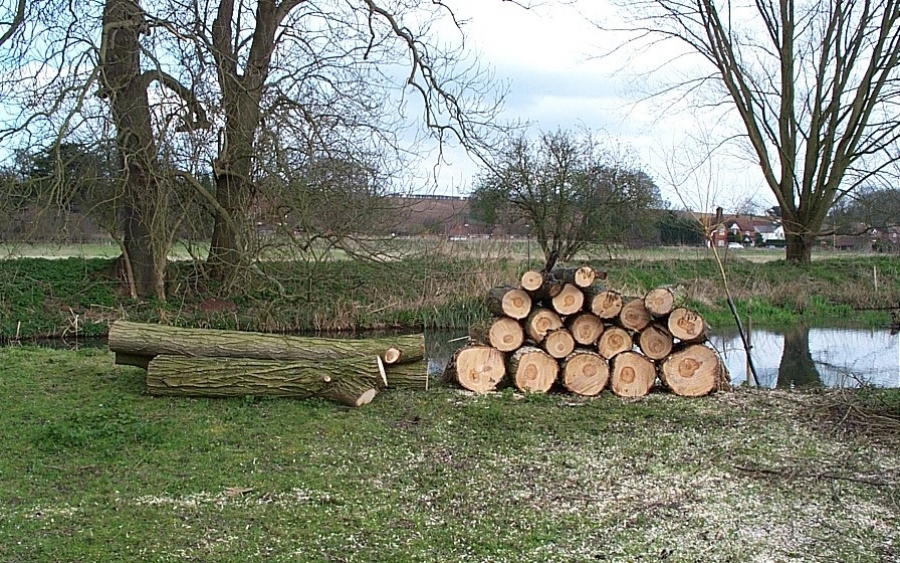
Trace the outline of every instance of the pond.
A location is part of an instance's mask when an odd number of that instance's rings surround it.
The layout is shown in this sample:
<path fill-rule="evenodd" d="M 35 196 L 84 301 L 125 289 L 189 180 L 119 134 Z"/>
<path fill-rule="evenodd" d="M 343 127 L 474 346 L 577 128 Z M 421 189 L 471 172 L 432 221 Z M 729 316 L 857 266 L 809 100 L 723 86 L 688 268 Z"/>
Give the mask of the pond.
<path fill-rule="evenodd" d="M 858 386 L 863 383 L 881 387 L 900 387 L 900 335 L 890 333 L 887 329 L 825 328 L 798 325 L 785 330 L 754 329 L 752 336 L 752 357 L 759 379 L 760 386 L 771 388 L 812 387 L 822 386 L 833 388 Z M 733 384 L 738 385 L 747 380 L 746 356 L 736 330 L 715 330 L 711 343 L 719 351 L 729 370 Z M 427 354 L 429 358 L 429 373 L 440 374 L 454 350 L 464 344 L 466 330 L 443 330 L 426 332 Z"/>

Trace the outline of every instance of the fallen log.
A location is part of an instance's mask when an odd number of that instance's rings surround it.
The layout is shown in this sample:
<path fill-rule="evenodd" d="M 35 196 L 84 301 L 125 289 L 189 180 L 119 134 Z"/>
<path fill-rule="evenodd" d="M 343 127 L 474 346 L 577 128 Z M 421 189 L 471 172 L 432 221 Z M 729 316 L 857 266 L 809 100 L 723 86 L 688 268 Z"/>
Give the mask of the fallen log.
<path fill-rule="evenodd" d="M 716 351 L 701 344 L 693 344 L 685 347 L 671 354 L 660 363 L 659 374 L 662 384 L 677 395 L 694 397 L 709 394 L 723 384 L 723 378 L 727 379 L 722 363 Z"/>
<path fill-rule="evenodd" d="M 541 349 L 530 346 L 523 346 L 510 357 L 507 364 L 507 372 L 510 382 L 520 391 L 530 393 L 547 393 L 557 379 L 559 368 L 557 361 Z"/>
<path fill-rule="evenodd" d="M 320 397 L 351 406 L 359 406 L 371 402 L 381 381 L 376 356 L 348 358 L 324 361 L 295 360 L 289 361 L 231 358 L 191 357 L 162 354 L 150 361 L 147 371 L 147 392 L 152 395 L 173 396 L 230 397 L 257 396 L 273 396 L 303 398 Z"/>
<path fill-rule="evenodd" d="M 600 394 L 607 385 L 609 378 L 609 365 L 607 361 L 595 352 L 587 350 L 576 350 L 566 358 L 560 365 L 560 379 L 563 386 L 569 391 L 579 395 L 588 396 L 595 396 Z"/>
<path fill-rule="evenodd" d="M 504 376 L 506 369 L 503 353 L 491 347 L 480 345 L 469 345 L 458 349 L 453 355 L 447 365 L 443 374 L 443 381 L 450 383 L 454 383 L 468 390 L 478 393 L 485 393 L 495 390 Z"/>
<path fill-rule="evenodd" d="M 516 319 L 522 319 L 526 317 L 531 310 L 531 298 L 526 291 L 512 287 L 496 287 L 489 290 L 484 300 L 485 305 L 488 311 L 498 316 L 507 316 Z"/>
<path fill-rule="evenodd" d="M 621 397 L 638 397 L 648 395 L 656 379 L 656 367 L 653 362 L 644 356 L 632 351 L 627 351 L 618 355 L 612 360 L 611 381 L 610 386 L 613 393 Z"/>
<path fill-rule="evenodd" d="M 222 357 L 256 359 L 297 360 L 333 360 L 351 357 L 364 358 L 379 355 L 384 360 L 389 349 L 399 350 L 400 356 L 394 363 L 417 363 L 425 357 L 425 343 L 423 334 L 365 339 L 335 339 L 207 329 L 191 329 L 161 325 L 116 321 L 109 330 L 109 349 L 117 354 L 116 364 L 139 365 L 138 357 L 150 358 L 163 354 L 197 357 Z"/>
<path fill-rule="evenodd" d="M 544 272 L 533 270 L 529 270 L 522 275 L 520 279 L 520 287 L 527 292 L 532 297 L 532 301 L 536 301 L 553 298 L 562 290 L 565 283 L 549 274 Z"/>

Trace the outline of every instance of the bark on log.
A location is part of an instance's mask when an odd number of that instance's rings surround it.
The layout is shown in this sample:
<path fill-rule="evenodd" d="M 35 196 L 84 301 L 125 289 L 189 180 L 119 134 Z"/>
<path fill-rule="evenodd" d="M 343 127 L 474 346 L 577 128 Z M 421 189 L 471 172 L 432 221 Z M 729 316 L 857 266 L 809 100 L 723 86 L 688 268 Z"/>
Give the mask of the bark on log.
<path fill-rule="evenodd" d="M 134 355 L 120 352 L 116 352 L 114 363 L 116 365 L 125 365 L 139 367 L 146 370 L 152 357 L 150 356 Z"/>
<path fill-rule="evenodd" d="M 549 331 L 558 329 L 563 327 L 561 319 L 554 311 L 544 308 L 535 308 L 528 316 L 524 323 L 524 329 L 526 334 L 534 343 L 539 344 L 543 341 Z"/>
<path fill-rule="evenodd" d="M 371 402 L 381 381 L 376 356 L 348 358 L 324 361 L 295 360 L 289 361 L 231 358 L 193 357 L 166 355 L 157 355 L 149 364 L 147 372 L 147 392 L 152 395 L 217 397 L 276 396 L 301 398 L 320 397 L 351 406 L 358 406 Z"/>
<path fill-rule="evenodd" d="M 584 303 L 584 293 L 574 284 L 566 283 L 560 293 L 551 299 L 551 305 L 554 310 L 561 315 L 565 316 L 574 314 L 582 310 Z"/>
<path fill-rule="evenodd" d="M 596 272 L 589 266 L 585 265 L 578 268 L 562 268 L 553 270 L 552 274 L 555 278 L 580 288 L 588 288 L 593 284 L 596 278 Z"/>
<path fill-rule="evenodd" d="M 608 362 L 595 352 L 587 350 L 576 350 L 565 359 L 560 366 L 561 373 L 560 377 L 562 385 L 568 390 L 579 395 L 588 396 L 595 396 L 600 394 L 607 385 L 610 371 Z"/>
<path fill-rule="evenodd" d="M 623 299 L 620 293 L 614 290 L 593 288 L 587 293 L 590 311 L 601 319 L 608 320 L 616 318 L 622 310 L 623 304 Z"/>
<path fill-rule="evenodd" d="M 635 337 L 641 351 L 649 358 L 653 360 L 661 360 L 671 353 L 674 345 L 674 339 L 665 326 L 655 323 L 651 323 Z"/>
<path fill-rule="evenodd" d="M 110 351 L 132 356 L 143 356 L 149 358 L 162 354 L 204 357 L 225 357 L 255 359 L 300 360 L 332 360 L 350 357 L 369 357 L 380 355 L 384 361 L 384 353 L 390 348 L 399 348 L 402 352 L 401 362 L 418 362 L 424 358 L 425 348 L 424 334 L 354 340 L 350 339 L 334 339 L 206 329 L 190 329 L 160 325 L 117 321 L 110 327 L 109 338 Z"/>
<path fill-rule="evenodd" d="M 584 346 L 594 346 L 602 335 L 604 328 L 603 324 L 599 317 L 589 312 L 584 312 L 567 318 L 565 323 L 577 343 Z"/>
<path fill-rule="evenodd" d="M 621 326 L 627 330 L 637 332 L 643 330 L 652 320 L 650 313 L 645 307 L 643 298 L 635 298 L 626 303 L 619 314 L 618 321 Z"/>
<path fill-rule="evenodd" d="M 530 313 L 532 301 L 528 293 L 521 289 L 510 287 L 496 287 L 490 289 L 484 300 L 486 308 L 493 314 L 497 316 L 507 316 L 518 320 L 526 317 Z"/>
<path fill-rule="evenodd" d="M 716 351 L 701 344 L 691 344 L 668 356 L 661 364 L 659 368 L 659 374 L 661 382 L 674 393 L 681 396 L 688 396 L 693 397 L 706 395 L 718 388 L 725 373 L 720 359 Z"/>
<path fill-rule="evenodd" d="M 598 351 L 601 356 L 609 360 L 621 353 L 631 350 L 633 345 L 631 335 L 621 327 L 611 326 L 605 329 L 598 342 Z"/>
<path fill-rule="evenodd" d="M 495 390 L 505 374 L 505 366 L 503 353 L 489 346 L 477 345 L 470 345 L 459 349 L 453 354 L 443 374 L 444 381 L 457 384 L 466 389 L 478 393 L 485 393 Z"/>
<path fill-rule="evenodd" d="M 559 368 L 557 361 L 541 349 L 530 346 L 523 346 L 509 358 L 507 366 L 507 373 L 512 384 L 520 391 L 530 393 L 547 393 L 557 379 Z"/>
<path fill-rule="evenodd" d="M 618 397 L 638 397 L 648 395 L 656 379 L 656 367 L 654 363 L 644 356 L 635 352 L 629 351 L 618 355 L 612 360 L 611 389 Z"/>
<path fill-rule="evenodd" d="M 470 338 L 476 342 L 486 344 L 495 348 L 503 352 L 511 352 L 519 348 L 524 342 L 525 336 L 524 331 L 519 321 L 508 317 L 500 317 L 492 320 L 488 326 L 477 326 L 472 328 L 469 333 Z"/>
<path fill-rule="evenodd" d="M 547 353 L 554 358 L 559 359 L 564 358 L 573 352 L 575 348 L 575 341 L 571 333 L 564 327 L 548 332 L 541 346 L 547 351 Z"/>
<path fill-rule="evenodd" d="M 683 342 L 699 343 L 708 339 L 710 328 L 701 315 L 693 311 L 683 308 L 676 308 L 670 315 L 667 322 L 667 326 L 670 333 L 676 338 Z"/>
<path fill-rule="evenodd" d="M 672 290 L 666 287 L 658 287 L 648 292 L 644 298 L 644 303 L 645 307 L 654 318 L 661 318 L 671 313 L 675 306 L 675 296 Z"/>

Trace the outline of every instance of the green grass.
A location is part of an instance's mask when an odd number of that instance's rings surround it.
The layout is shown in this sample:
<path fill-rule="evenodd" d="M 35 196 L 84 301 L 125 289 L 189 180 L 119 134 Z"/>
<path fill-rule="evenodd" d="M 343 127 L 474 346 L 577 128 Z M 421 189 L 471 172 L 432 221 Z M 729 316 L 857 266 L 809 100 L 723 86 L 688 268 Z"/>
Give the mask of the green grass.
<path fill-rule="evenodd" d="M 896 561 L 900 551 L 900 470 L 896 440 L 880 446 L 854 434 L 839 434 L 830 418 L 810 416 L 820 395 L 744 391 L 691 400 L 656 393 L 641 401 L 623 401 L 607 395 L 591 401 L 560 395 L 526 397 L 510 392 L 478 397 L 438 386 L 430 392 L 383 393 L 366 407 L 350 409 L 315 400 L 153 398 L 143 394 L 143 371 L 113 366 L 111 354 L 101 351 L 67 352 L 24 348 L 0 350 L 0 561 L 192 561 L 437 562 L 466 560 L 487 562 L 618 561 Z"/>

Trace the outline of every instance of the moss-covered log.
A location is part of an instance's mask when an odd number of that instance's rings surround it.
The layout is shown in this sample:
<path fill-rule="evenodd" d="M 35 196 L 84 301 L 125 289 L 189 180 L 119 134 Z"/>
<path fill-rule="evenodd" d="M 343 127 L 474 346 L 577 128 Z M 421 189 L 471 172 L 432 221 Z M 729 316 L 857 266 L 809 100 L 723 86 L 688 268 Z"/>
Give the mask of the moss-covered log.
<path fill-rule="evenodd" d="M 418 363 L 425 357 L 425 342 L 423 334 L 361 339 L 337 339 L 206 329 L 191 329 L 161 325 L 116 321 L 109 330 L 109 349 L 132 360 L 139 356 L 150 358 L 163 354 L 199 357 L 216 357 L 285 360 L 333 360 L 352 357 L 361 358 L 370 358 L 377 355 L 385 359 L 385 353 L 390 349 L 398 350 L 401 357 L 395 363 Z"/>
<path fill-rule="evenodd" d="M 288 361 L 232 358 L 191 357 L 167 355 L 158 355 L 149 364 L 147 371 L 147 392 L 152 395 L 217 397 L 276 396 L 301 398 L 320 397 L 351 406 L 358 406 L 370 402 L 377 392 L 381 379 L 375 356 L 321 361 L 298 360 Z"/>

